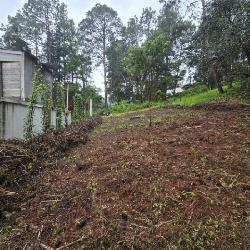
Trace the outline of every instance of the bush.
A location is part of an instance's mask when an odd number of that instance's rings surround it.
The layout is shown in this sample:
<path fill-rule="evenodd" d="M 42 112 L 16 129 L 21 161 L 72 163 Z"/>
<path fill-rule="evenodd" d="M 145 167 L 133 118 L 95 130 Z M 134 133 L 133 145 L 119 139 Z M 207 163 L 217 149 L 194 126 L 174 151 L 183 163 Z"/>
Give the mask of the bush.
<path fill-rule="evenodd" d="M 180 93 L 182 97 L 183 96 L 194 96 L 192 95 L 203 93 L 208 91 L 209 89 L 206 84 L 202 83 L 198 83 L 189 88 L 184 91 L 185 92 Z"/>
<path fill-rule="evenodd" d="M 112 112 L 113 114 L 117 114 L 129 112 L 136 111 L 141 109 L 145 109 L 154 106 L 154 103 L 145 102 L 141 103 L 129 103 L 125 101 L 123 101 L 118 104 L 115 104 L 112 108 Z"/>

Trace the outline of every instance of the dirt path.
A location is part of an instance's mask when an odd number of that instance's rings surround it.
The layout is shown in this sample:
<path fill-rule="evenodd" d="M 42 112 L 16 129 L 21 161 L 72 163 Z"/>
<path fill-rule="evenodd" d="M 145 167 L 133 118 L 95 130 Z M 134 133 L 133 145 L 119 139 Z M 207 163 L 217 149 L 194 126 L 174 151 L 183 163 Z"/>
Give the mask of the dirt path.
<path fill-rule="evenodd" d="M 236 106 L 224 108 L 202 107 L 194 109 L 188 108 L 169 108 L 153 110 L 153 127 L 148 126 L 148 112 L 140 112 L 118 117 L 108 117 L 91 135 L 91 140 L 87 144 L 72 149 L 71 157 L 56 160 L 54 169 L 44 171 L 42 175 L 35 178 L 29 190 L 31 195 L 25 203 L 18 205 L 17 211 L 9 216 L 0 232 L 0 249 L 166 249 L 214 248 L 219 249 L 247 249 L 250 245 L 249 233 L 250 227 L 250 177 L 250 150 L 250 112 L 248 108 Z"/>

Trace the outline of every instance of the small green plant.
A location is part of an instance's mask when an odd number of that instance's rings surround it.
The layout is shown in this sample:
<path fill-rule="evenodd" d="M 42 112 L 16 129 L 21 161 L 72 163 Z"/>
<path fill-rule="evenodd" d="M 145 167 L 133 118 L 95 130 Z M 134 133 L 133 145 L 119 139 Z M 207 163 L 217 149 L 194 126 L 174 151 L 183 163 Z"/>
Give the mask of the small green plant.
<path fill-rule="evenodd" d="M 97 249 L 120 249 L 121 240 L 122 238 L 122 234 L 121 230 L 116 226 L 118 225 L 111 224 L 107 222 L 105 224 L 105 229 L 102 235 L 100 236 L 96 239 L 96 243 Z"/>
<path fill-rule="evenodd" d="M 155 228 L 155 224 L 154 224 L 152 220 L 151 222 L 151 220 L 147 218 L 147 220 L 146 218 L 144 222 L 147 227 L 148 227 L 148 231 L 149 233 L 153 232 Z"/>
<path fill-rule="evenodd" d="M 3 236 L 8 233 L 12 230 L 12 226 L 10 225 L 6 225 L 1 228 L 0 229 L 0 239 L 2 235 Z"/>
<path fill-rule="evenodd" d="M 156 212 L 157 214 L 158 212 L 158 214 L 163 212 L 163 211 L 166 206 L 165 204 L 161 202 L 156 202 L 158 203 L 154 203 L 153 207 Z"/>
<path fill-rule="evenodd" d="M 149 227 L 153 226 L 154 225 L 152 221 L 151 220 L 147 218 L 147 219 L 144 220 L 145 225 Z"/>
<path fill-rule="evenodd" d="M 162 119 L 159 117 L 158 117 L 154 119 L 153 122 L 155 125 L 160 125 L 162 123 Z"/>
<path fill-rule="evenodd" d="M 223 221 L 219 221 L 211 219 L 209 219 L 206 224 L 200 224 L 187 227 L 183 232 L 181 238 L 179 239 L 177 244 L 171 246 L 170 248 L 171 250 L 180 249 L 200 249 L 198 250 L 213 249 L 215 246 L 215 242 L 218 231 L 223 223 Z"/>
<path fill-rule="evenodd" d="M 81 224 L 81 219 L 80 218 L 75 220 L 75 225 L 78 226 Z"/>
<path fill-rule="evenodd" d="M 136 172 L 135 175 L 137 178 L 141 180 L 143 178 L 143 174 L 140 172 Z"/>
<path fill-rule="evenodd" d="M 192 192 L 188 192 L 182 191 L 178 193 L 176 193 L 176 198 L 179 200 L 183 200 L 187 199 L 191 200 L 195 200 L 197 196 L 196 193 Z"/>
<path fill-rule="evenodd" d="M 199 226 L 188 228 L 190 229 L 186 230 L 183 236 L 179 241 L 179 246 L 188 249 L 193 249 L 195 248 L 204 250 L 208 248 L 210 248 L 214 246 L 214 239 L 215 235 L 214 234 L 214 230 L 209 230 L 207 227 L 199 225 Z"/>
<path fill-rule="evenodd" d="M 90 181 L 87 185 L 87 189 L 92 192 L 96 191 L 97 187 L 97 183 L 96 182 L 92 180 L 93 181 Z"/>
<path fill-rule="evenodd" d="M 32 171 L 34 167 L 32 163 L 29 163 L 27 166 L 27 170 L 31 172 Z"/>
<path fill-rule="evenodd" d="M 62 235 L 66 232 L 67 228 L 67 224 L 65 223 L 63 226 L 59 227 L 57 231 L 56 232 L 57 235 Z"/>

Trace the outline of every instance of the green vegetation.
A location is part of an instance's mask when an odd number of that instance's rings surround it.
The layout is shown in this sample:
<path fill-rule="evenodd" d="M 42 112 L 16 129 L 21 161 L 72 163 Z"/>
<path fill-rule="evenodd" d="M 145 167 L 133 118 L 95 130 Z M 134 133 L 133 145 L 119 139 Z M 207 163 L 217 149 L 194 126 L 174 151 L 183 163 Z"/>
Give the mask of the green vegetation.
<path fill-rule="evenodd" d="M 231 88 L 227 86 L 223 86 L 225 93 L 220 95 L 218 89 L 214 89 L 210 90 L 205 84 L 197 84 L 189 88 L 181 93 L 179 93 L 172 97 L 164 101 L 155 101 L 150 103 L 148 102 L 138 103 L 134 103 L 122 102 L 113 106 L 112 110 L 112 114 L 115 115 L 123 113 L 131 112 L 154 107 L 162 107 L 168 105 L 187 105 L 187 106 L 205 103 L 211 102 L 215 102 L 228 101 L 235 98 L 242 98 L 243 101 L 249 99 L 249 93 L 250 93 L 249 89 L 250 83 L 245 81 L 246 82 L 235 82 Z"/>
<path fill-rule="evenodd" d="M 66 110 L 65 103 L 65 95 L 63 87 L 61 83 L 60 82 L 56 82 L 55 84 L 56 100 L 56 128 L 62 128 L 63 126 L 63 119 L 65 119 L 65 124 L 67 124 L 67 118 L 65 110 Z"/>
<path fill-rule="evenodd" d="M 185 230 L 182 236 L 179 240 L 177 245 L 169 247 L 173 250 L 178 249 L 199 249 L 201 250 L 213 248 L 215 247 L 214 243 L 216 238 L 216 230 L 218 227 L 217 223 L 214 227 L 214 225 L 208 225 L 210 226 L 204 225 L 199 225 L 188 228 Z"/>
<path fill-rule="evenodd" d="M 8 224 L 0 228 L 0 238 L 11 231 L 12 230 L 12 226 Z"/>
<path fill-rule="evenodd" d="M 41 117 L 42 123 L 42 127 L 44 132 L 50 128 L 51 124 L 50 111 L 51 113 L 52 104 L 51 91 L 50 86 L 43 81 L 43 77 L 40 65 L 36 70 L 33 80 L 33 85 L 32 94 L 29 99 L 28 102 L 28 110 L 25 122 L 25 126 L 24 131 L 25 138 L 31 138 L 34 132 L 34 122 L 33 124 L 34 117 L 35 107 L 38 103 L 42 105 L 42 113 Z M 39 99 L 40 97 L 40 101 L 39 103 Z"/>
<path fill-rule="evenodd" d="M 123 113 L 126 113 L 135 111 L 145 109 L 152 107 L 157 107 L 160 102 L 154 102 L 148 103 L 150 102 L 136 103 L 129 103 L 125 101 L 123 101 L 118 104 L 114 105 L 112 109 L 112 114 L 115 115 Z"/>
<path fill-rule="evenodd" d="M 91 85 L 90 85 L 82 87 L 78 86 L 79 87 L 72 90 L 71 91 L 71 96 L 73 96 L 73 104 L 72 121 L 75 123 L 81 122 L 85 119 L 90 115 L 89 111 L 90 99 L 92 99 L 93 116 L 97 116 L 103 114 L 104 110 L 103 104 L 102 101 L 102 97 L 99 93 L 100 90 Z"/>
<path fill-rule="evenodd" d="M 208 90 L 205 92 L 195 94 L 191 95 L 180 95 L 180 97 L 174 97 L 170 99 L 167 103 L 174 105 L 192 105 L 209 102 L 214 101 L 219 101 L 224 97 L 220 95 L 217 89 L 212 89 L 214 90 Z M 228 88 L 224 87 L 224 91 L 225 90 Z"/>

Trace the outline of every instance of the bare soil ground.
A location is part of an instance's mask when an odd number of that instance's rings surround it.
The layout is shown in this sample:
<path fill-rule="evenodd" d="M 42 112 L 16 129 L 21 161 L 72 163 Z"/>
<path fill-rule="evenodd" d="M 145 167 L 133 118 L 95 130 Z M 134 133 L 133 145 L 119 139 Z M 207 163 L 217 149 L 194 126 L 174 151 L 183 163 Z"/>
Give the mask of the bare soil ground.
<path fill-rule="evenodd" d="M 172 107 L 152 110 L 152 126 L 149 127 L 149 111 L 105 118 L 102 125 L 98 126 L 90 136 L 90 140 L 87 144 L 73 147 L 67 157 L 56 158 L 53 167 L 43 170 L 39 176 L 34 177 L 24 189 L 20 188 L 18 195 L 24 199 L 9 197 L 5 202 L 12 204 L 16 198 L 16 207 L 11 207 L 1 220 L 0 239 L 0 249 L 250 249 L 250 243 L 250 133 L 250 113 L 249 106 L 233 105 L 215 105 L 196 106 L 192 108 Z"/>

